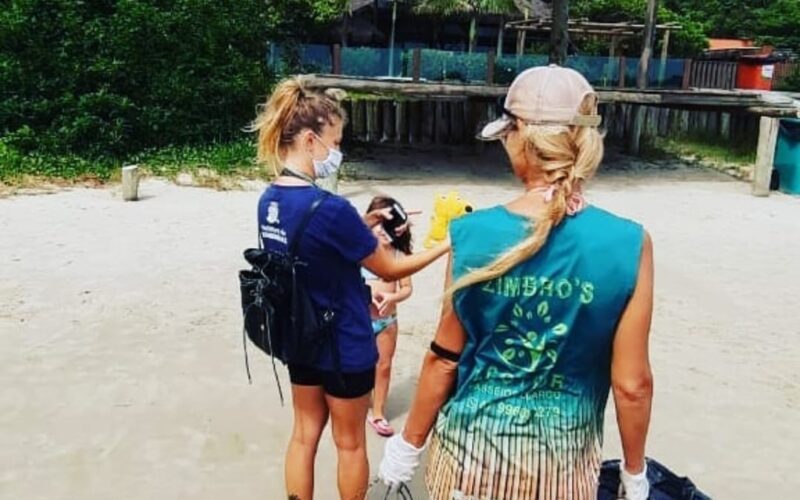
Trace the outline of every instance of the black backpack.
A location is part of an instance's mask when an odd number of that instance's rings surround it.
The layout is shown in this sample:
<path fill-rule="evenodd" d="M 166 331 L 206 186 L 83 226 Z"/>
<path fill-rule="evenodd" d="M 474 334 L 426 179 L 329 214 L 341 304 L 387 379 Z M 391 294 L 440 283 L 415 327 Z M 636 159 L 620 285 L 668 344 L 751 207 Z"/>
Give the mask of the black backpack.
<path fill-rule="evenodd" d="M 286 253 L 263 249 L 259 233 L 259 248 L 244 250 L 244 257 L 252 269 L 239 271 L 239 276 L 243 318 L 243 340 L 248 380 L 251 380 L 247 351 L 247 338 L 271 358 L 274 375 L 278 381 L 275 357 L 285 364 L 292 363 L 313 365 L 325 350 L 331 349 L 337 370 L 339 363 L 339 353 L 333 326 L 336 317 L 332 305 L 321 309 L 315 306 L 298 274 L 298 269 L 308 264 L 298 258 L 299 244 L 310 220 L 329 193 L 322 190 L 309 207 L 291 239 Z M 283 396 L 279 381 L 278 390 L 283 404 Z"/>

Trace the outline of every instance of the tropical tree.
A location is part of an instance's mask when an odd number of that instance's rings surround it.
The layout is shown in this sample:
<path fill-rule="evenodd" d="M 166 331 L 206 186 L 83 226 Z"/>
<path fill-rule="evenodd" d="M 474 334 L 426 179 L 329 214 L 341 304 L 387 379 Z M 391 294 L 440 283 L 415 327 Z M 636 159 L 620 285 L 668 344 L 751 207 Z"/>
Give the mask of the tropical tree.
<path fill-rule="evenodd" d="M 549 62 L 561 65 L 565 64 L 567 57 L 567 51 L 569 43 L 569 0 L 553 0 L 553 19 L 550 37 L 550 47 Z"/>
<path fill-rule="evenodd" d="M 443 15 L 464 14 L 470 16 L 469 42 L 469 52 L 473 52 L 477 44 L 477 21 L 479 16 L 483 14 L 496 14 L 503 15 L 517 11 L 513 0 L 420 0 L 415 9 L 421 13 L 430 13 Z M 502 39 L 498 37 L 499 52 L 501 51 L 502 43 Z M 500 30 L 504 22 L 501 17 Z"/>

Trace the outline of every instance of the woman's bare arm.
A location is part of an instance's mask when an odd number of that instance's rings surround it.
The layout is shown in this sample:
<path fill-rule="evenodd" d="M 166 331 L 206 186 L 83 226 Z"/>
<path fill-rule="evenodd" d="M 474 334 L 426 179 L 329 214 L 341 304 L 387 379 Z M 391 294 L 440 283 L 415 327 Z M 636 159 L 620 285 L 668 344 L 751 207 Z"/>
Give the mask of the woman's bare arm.
<path fill-rule="evenodd" d="M 648 344 L 653 307 L 653 246 L 649 235 L 646 233 L 640 262 L 637 283 L 633 294 L 624 312 L 616 332 L 613 345 L 611 376 L 619 430 L 621 438 L 626 468 L 629 473 L 636 474 L 644 469 L 645 446 L 650 420 L 653 389 L 653 378 L 649 361 Z"/>
<path fill-rule="evenodd" d="M 414 274 L 427 266 L 443 255 L 450 251 L 450 243 L 447 241 L 435 247 L 418 253 L 407 255 L 396 255 L 394 248 L 378 245 L 376 249 L 372 254 L 362 261 L 362 265 L 376 275 L 387 281 L 397 281 Z"/>
<path fill-rule="evenodd" d="M 457 362 L 441 358 L 429 350 L 425 357 L 417 389 L 403 433 L 403 438 L 409 443 L 419 448 L 423 446 L 441 408 L 447 400 L 456 381 L 457 373 Z M 452 307 L 452 302 L 445 302 L 442 307 L 441 317 L 434 341 L 441 347 L 451 352 L 459 354 L 463 351 L 466 341 L 466 335 L 462 326 Z M 449 288 L 451 283 L 451 271 L 452 259 L 450 259 L 447 268 L 445 289 Z"/>

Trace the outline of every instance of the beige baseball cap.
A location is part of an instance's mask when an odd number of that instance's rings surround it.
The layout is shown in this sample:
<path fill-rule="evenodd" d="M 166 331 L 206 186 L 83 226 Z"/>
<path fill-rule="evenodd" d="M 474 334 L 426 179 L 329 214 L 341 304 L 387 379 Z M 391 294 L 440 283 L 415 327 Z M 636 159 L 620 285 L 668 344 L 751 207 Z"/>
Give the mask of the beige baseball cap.
<path fill-rule="evenodd" d="M 587 96 L 592 95 L 596 96 L 596 92 L 586 79 L 576 70 L 553 65 L 529 68 L 518 75 L 509 88 L 505 101 L 501 117 L 487 124 L 477 137 L 483 140 L 496 140 L 502 138 L 517 118 L 529 124 L 540 125 L 550 125 L 599 127 L 602 118 L 597 114 L 580 114 L 579 109 Z"/>

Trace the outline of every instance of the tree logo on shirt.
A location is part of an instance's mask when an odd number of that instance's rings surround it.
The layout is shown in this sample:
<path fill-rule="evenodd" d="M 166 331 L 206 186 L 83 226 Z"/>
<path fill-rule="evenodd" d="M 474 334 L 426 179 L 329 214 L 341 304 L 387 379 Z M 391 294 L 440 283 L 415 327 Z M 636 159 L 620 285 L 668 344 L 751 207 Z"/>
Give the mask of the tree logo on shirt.
<path fill-rule="evenodd" d="M 531 374 L 554 365 L 558 358 L 560 344 L 569 331 L 568 325 L 562 322 L 553 325 L 549 302 L 545 300 L 538 303 L 533 310 L 526 310 L 519 303 L 515 303 L 509 320 L 498 325 L 494 330 L 493 345 L 499 359 L 516 373 L 522 372 Z M 506 377 L 513 377 L 513 373 L 506 373 Z"/>
<path fill-rule="evenodd" d="M 267 212 L 266 222 L 271 225 L 280 224 L 279 213 L 279 204 L 275 201 L 271 201 L 268 207 Z"/>

